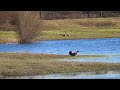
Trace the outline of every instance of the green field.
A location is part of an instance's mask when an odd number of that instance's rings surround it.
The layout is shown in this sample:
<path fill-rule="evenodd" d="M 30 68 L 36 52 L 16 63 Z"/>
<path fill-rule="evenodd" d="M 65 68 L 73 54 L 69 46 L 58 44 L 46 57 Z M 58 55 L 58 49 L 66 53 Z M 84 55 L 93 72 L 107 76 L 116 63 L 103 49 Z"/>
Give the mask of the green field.
<path fill-rule="evenodd" d="M 69 39 L 73 39 L 90 38 L 105 38 L 120 37 L 120 18 L 89 18 L 85 19 L 87 18 L 82 18 L 80 19 L 68 19 L 52 20 L 43 20 L 43 24 L 41 30 L 39 31 L 41 31 L 38 37 L 34 39 L 36 40 L 34 41 L 38 40 L 36 41 L 49 40 L 54 40 Z M 0 31 L 0 43 L 15 42 L 17 42 L 17 37 L 15 36 L 17 36 L 15 32 L 14 31 L 10 31 L 4 32 L 5 31 Z M 67 35 L 71 35 L 69 36 L 63 36 L 65 33 L 65 31 Z"/>

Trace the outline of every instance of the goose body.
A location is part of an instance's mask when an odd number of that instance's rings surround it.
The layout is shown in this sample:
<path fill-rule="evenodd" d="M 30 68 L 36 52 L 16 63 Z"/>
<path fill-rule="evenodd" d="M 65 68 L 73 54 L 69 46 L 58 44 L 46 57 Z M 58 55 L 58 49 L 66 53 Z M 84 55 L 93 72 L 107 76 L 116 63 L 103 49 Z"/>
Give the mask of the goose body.
<path fill-rule="evenodd" d="M 69 55 L 74 56 L 76 56 L 79 51 L 75 52 L 69 51 Z"/>

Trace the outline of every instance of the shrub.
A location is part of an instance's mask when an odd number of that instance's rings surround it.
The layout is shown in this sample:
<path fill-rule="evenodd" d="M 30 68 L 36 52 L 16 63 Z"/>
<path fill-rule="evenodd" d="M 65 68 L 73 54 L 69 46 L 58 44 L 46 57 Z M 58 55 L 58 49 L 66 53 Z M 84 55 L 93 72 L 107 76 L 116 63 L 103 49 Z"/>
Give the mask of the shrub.
<path fill-rule="evenodd" d="M 32 11 L 17 11 L 17 16 L 14 22 L 16 25 L 16 33 L 17 31 L 19 38 L 18 36 L 19 41 L 17 41 L 21 44 L 26 43 L 31 43 L 38 34 L 39 33 L 40 25 L 41 24 L 40 21 L 41 21 L 39 16 L 40 15 L 36 13 L 38 12 Z"/>

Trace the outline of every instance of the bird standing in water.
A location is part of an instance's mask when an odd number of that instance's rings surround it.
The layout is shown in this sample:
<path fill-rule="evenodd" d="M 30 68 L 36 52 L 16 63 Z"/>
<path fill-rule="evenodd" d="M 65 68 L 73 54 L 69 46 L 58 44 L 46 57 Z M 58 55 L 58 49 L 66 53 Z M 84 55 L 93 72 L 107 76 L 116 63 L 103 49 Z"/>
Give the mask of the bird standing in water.
<path fill-rule="evenodd" d="M 74 56 L 76 56 L 79 51 L 75 52 L 69 51 L 69 55 Z"/>

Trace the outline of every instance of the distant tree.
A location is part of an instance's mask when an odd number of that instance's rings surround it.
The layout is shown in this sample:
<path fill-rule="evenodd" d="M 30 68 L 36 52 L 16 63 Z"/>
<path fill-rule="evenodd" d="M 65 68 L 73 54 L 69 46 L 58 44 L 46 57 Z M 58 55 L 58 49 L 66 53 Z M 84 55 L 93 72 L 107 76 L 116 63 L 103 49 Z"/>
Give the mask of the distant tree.
<path fill-rule="evenodd" d="M 100 17 L 104 16 L 103 15 L 103 11 L 100 11 Z"/>
<path fill-rule="evenodd" d="M 42 11 L 40 11 L 40 18 L 42 18 Z"/>
<path fill-rule="evenodd" d="M 90 11 L 86 12 L 88 13 L 88 18 L 90 18 Z"/>
<path fill-rule="evenodd" d="M 17 41 L 21 44 L 26 43 L 31 43 L 38 34 L 40 29 L 41 19 L 40 21 L 39 13 L 35 11 L 17 11 L 16 24 L 16 32 L 18 33 L 18 37 L 19 41 Z"/>

